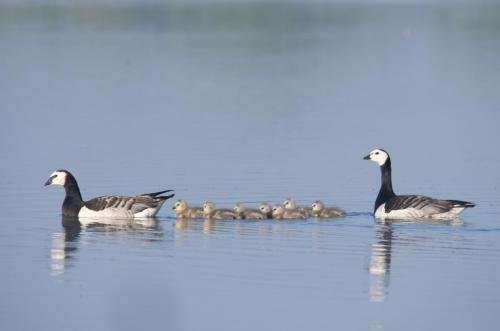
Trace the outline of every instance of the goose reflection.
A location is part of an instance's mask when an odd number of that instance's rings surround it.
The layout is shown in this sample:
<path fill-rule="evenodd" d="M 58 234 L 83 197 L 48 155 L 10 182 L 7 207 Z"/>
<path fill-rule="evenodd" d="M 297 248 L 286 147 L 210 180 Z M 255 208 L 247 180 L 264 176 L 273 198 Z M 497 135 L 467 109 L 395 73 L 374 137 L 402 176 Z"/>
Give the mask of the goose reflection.
<path fill-rule="evenodd" d="M 67 217 L 63 217 L 62 221 L 63 231 L 59 232 L 55 232 L 52 236 L 52 241 L 50 253 L 52 274 L 56 276 L 62 274 L 74 256 L 78 248 L 78 243 L 81 231 L 81 226 L 77 219 Z"/>
<path fill-rule="evenodd" d="M 371 254 L 369 270 L 370 276 L 370 287 L 369 291 L 370 297 L 370 301 L 375 302 L 381 302 L 385 301 L 387 291 L 389 287 L 390 277 L 391 252 L 392 248 L 393 231 L 391 223 L 377 224 L 377 228 L 376 232 L 377 240 L 371 247 Z"/>
<path fill-rule="evenodd" d="M 454 226 L 463 226 L 463 220 L 456 218 L 454 219 L 425 219 L 403 220 L 376 220 L 376 233 L 377 241 L 371 247 L 371 253 L 369 269 L 370 279 L 370 284 L 369 293 L 371 302 L 384 302 L 388 293 L 390 281 L 391 260 L 392 246 L 394 237 L 393 230 L 393 225 L 414 224 L 420 224 Z"/>
<path fill-rule="evenodd" d="M 52 275 L 57 276 L 63 274 L 68 268 L 72 267 L 72 264 L 77 255 L 79 244 L 84 234 L 93 233 L 98 233 L 118 235 L 123 234 L 134 237 L 138 237 L 142 240 L 148 242 L 157 241 L 163 238 L 163 232 L 157 218 L 151 218 L 140 220 L 111 220 L 107 219 L 102 222 L 95 220 L 91 223 L 83 223 L 76 218 L 63 216 L 61 222 L 63 231 L 53 232 L 50 252 L 51 266 Z"/>

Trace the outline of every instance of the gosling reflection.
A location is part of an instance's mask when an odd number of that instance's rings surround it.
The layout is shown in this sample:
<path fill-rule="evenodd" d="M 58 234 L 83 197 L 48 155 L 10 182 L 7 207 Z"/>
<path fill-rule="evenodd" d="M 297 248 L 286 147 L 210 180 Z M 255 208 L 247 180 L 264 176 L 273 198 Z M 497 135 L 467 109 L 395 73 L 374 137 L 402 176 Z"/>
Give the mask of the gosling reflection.
<path fill-rule="evenodd" d="M 83 224 L 76 218 L 72 218 L 63 216 L 61 221 L 63 229 L 61 231 L 53 233 L 52 238 L 50 254 L 52 275 L 56 276 L 64 274 L 67 269 L 71 267 L 78 251 L 79 243 L 84 235 L 89 233 L 110 235 L 117 236 L 125 235 L 134 238 L 138 238 L 146 242 L 152 242 L 157 241 L 163 238 L 163 232 L 156 217 L 142 220 L 115 220 L 113 223 L 108 220 L 104 223 L 95 222 L 87 224 Z"/>
<path fill-rule="evenodd" d="M 390 273 L 391 255 L 393 234 L 393 230 L 390 223 L 383 223 L 381 224 L 377 224 L 377 232 L 376 230 L 377 241 L 371 246 L 371 256 L 369 269 L 370 277 L 370 286 L 369 293 L 371 302 L 384 302 L 388 291 L 390 279 Z"/>
<path fill-rule="evenodd" d="M 202 220 L 198 219 L 194 219 L 176 218 L 174 223 L 174 227 L 176 231 L 181 232 L 179 231 L 192 230 L 198 231 L 201 230 L 205 235 L 209 234 L 213 232 L 216 221 L 212 219 L 207 218 Z"/>

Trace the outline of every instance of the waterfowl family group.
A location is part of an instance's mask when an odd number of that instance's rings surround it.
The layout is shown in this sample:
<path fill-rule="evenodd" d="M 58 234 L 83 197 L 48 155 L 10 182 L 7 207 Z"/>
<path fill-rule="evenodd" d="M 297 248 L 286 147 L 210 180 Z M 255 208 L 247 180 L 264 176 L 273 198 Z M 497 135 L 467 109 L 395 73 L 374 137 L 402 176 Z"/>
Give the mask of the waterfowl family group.
<path fill-rule="evenodd" d="M 62 206 L 62 214 L 67 217 L 90 218 L 113 218 L 130 219 L 155 217 L 164 202 L 174 196 L 173 190 L 169 190 L 132 196 L 103 196 L 83 201 L 76 179 L 69 171 L 62 169 L 53 172 L 44 185 L 62 185 L 65 189 L 65 196 Z M 375 149 L 363 158 L 378 163 L 381 170 L 381 186 L 374 207 L 374 216 L 378 219 L 406 219 L 425 218 L 448 219 L 455 217 L 465 209 L 475 207 L 474 203 L 458 200 L 450 200 L 436 199 L 421 195 L 396 195 L 392 189 L 391 160 L 388 153 L 382 149 Z M 271 206 L 267 203 L 260 204 L 258 209 L 248 208 L 241 203 L 237 203 L 233 209 L 219 209 L 211 202 L 205 202 L 202 207 L 190 207 L 185 200 L 177 200 L 173 207 L 176 218 L 185 219 L 203 218 L 210 219 L 304 219 L 309 217 L 324 218 L 333 218 L 345 216 L 345 212 L 335 207 L 326 207 L 320 200 L 315 201 L 309 206 L 297 206 L 293 198 L 286 198 L 283 203 Z"/>

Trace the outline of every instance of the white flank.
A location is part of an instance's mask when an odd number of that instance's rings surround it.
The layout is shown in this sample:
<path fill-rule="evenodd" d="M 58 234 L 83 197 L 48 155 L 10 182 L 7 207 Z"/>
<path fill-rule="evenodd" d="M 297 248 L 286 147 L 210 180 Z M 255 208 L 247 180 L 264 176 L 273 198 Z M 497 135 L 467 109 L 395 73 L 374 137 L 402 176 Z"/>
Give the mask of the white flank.
<path fill-rule="evenodd" d="M 131 211 L 118 208 L 106 208 L 99 211 L 95 211 L 83 206 L 80 210 L 78 217 L 81 218 L 111 218 L 124 219 L 128 219 L 135 218 Z"/>
<path fill-rule="evenodd" d="M 138 213 L 134 214 L 129 210 L 122 209 L 118 208 L 106 208 L 102 210 L 98 211 L 91 210 L 86 207 L 82 207 L 78 215 L 79 218 L 99 219 L 104 218 L 123 219 L 146 218 L 150 218 L 155 216 L 160 208 L 161 204 L 155 208 L 147 208 Z"/>
<path fill-rule="evenodd" d="M 437 214 L 430 215 L 431 218 L 440 219 L 449 219 L 457 217 L 457 215 L 465 209 L 465 207 L 453 207 L 449 212 Z"/>
<path fill-rule="evenodd" d="M 457 217 L 457 215 L 465 209 L 464 207 L 456 207 L 447 212 L 443 213 L 428 214 L 424 214 L 422 210 L 411 208 L 397 210 L 393 210 L 388 213 L 385 210 L 385 204 L 380 205 L 375 212 L 375 217 L 378 219 L 413 219 L 424 218 L 445 219 L 449 219 Z"/>
<path fill-rule="evenodd" d="M 150 218 L 155 216 L 161 206 L 161 204 L 156 208 L 148 208 L 138 213 L 134 214 L 134 218 Z"/>

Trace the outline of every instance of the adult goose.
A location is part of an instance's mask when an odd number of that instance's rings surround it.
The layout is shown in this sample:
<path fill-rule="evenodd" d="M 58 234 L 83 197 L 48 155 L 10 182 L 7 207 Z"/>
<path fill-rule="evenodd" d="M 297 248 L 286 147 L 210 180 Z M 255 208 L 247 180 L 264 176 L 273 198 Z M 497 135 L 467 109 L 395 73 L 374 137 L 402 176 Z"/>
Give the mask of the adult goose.
<path fill-rule="evenodd" d="M 153 193 L 149 193 L 136 196 L 104 196 L 95 198 L 87 201 L 83 201 L 77 182 L 73 175 L 67 170 L 61 169 L 52 173 L 44 185 L 59 185 L 64 186 L 66 194 L 62 206 L 62 214 L 67 217 L 90 218 L 118 218 L 122 219 L 145 218 L 154 217 L 166 200 L 174 196 L 174 194 L 162 195 L 164 193 L 170 192 L 173 190 L 167 190 Z"/>
<path fill-rule="evenodd" d="M 392 187 L 391 170 L 391 160 L 388 153 L 382 149 L 375 149 L 368 155 L 363 158 L 366 160 L 370 160 L 378 164 L 381 170 L 381 187 L 375 202 L 374 211 L 375 217 L 381 219 L 400 219 L 423 218 L 428 218 L 447 219 L 455 217 L 466 208 L 476 206 L 473 203 L 464 201 L 454 200 L 441 200 L 419 195 L 403 195 L 399 196 L 395 194 Z"/>

